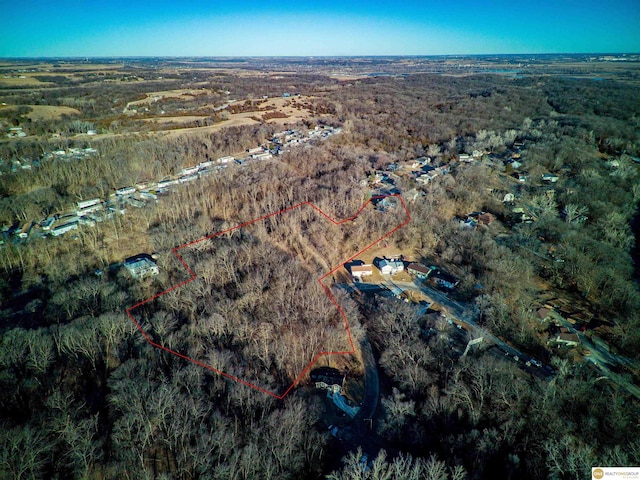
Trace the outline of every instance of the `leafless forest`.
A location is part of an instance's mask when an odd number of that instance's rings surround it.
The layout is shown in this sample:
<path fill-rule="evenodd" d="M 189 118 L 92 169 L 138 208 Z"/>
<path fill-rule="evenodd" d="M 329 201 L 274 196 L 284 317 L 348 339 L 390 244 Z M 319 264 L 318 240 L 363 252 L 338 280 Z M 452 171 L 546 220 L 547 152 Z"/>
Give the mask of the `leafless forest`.
<path fill-rule="evenodd" d="M 640 385 L 640 296 L 638 291 L 637 206 L 640 199 L 640 107 L 636 70 L 602 80 L 550 74 L 513 77 L 478 73 L 460 76 L 425 73 L 342 79 L 330 77 L 320 66 L 311 73 L 296 68 L 284 75 L 242 74 L 197 66 L 167 69 L 159 80 L 156 71 L 143 63 L 115 71 L 68 78 L 64 65 L 42 77 L 43 89 L 0 87 L 0 100 L 15 108 L 0 108 L 3 130 L 20 127 L 30 135 L 0 140 L 0 224 L 4 225 L 0 257 L 0 478 L 112 479 L 401 478 L 468 479 L 586 478 L 592 466 L 640 464 L 640 400 L 622 385 Z M 353 438 L 335 438 L 328 432 L 330 404 L 306 377 L 281 401 L 150 346 L 125 313 L 125 309 L 189 277 L 172 252 L 174 247 L 302 202 L 312 202 L 336 220 L 352 216 L 371 196 L 376 173 L 423 158 L 447 171 L 423 186 L 410 175 L 395 176 L 413 220 L 386 240 L 387 247 L 452 273 L 461 281 L 451 297 L 477 311 L 479 326 L 550 366 L 554 374 L 540 379 L 485 345 L 464 356 L 451 346 L 456 326 L 401 300 L 341 289 L 343 272 L 324 281 L 349 317 L 355 341 L 370 340 L 380 377 L 380 404 L 366 428 L 371 441 L 365 446 Z M 402 209 L 379 212 L 370 205 L 357 220 L 337 227 L 306 206 L 179 250 L 198 279 L 133 311 L 153 341 L 280 394 L 319 351 L 350 349 L 340 315 L 316 279 L 404 220 Z M 63 236 L 16 239 L 8 227 L 42 220 L 88 198 L 108 198 L 117 188 L 174 177 L 181 169 L 270 142 L 277 132 L 328 125 L 344 128 L 341 134 L 295 147 L 270 160 L 230 166 L 105 221 Z M 563 298 L 589 318 L 577 320 L 584 335 L 603 339 L 610 353 L 630 360 L 615 368 L 616 382 L 601 373 L 581 349 L 560 348 L 549 341 L 556 335 L 535 313 L 553 298 Z M 228 120 L 235 113 L 214 108 L 234 97 L 239 113 L 257 111 L 261 97 L 281 97 L 284 91 L 304 97 L 306 117 L 289 124 L 276 114 L 211 131 L 202 130 Z M 141 252 L 155 253 L 160 275 L 135 281 L 118 263 Z M 158 100 L 139 115 L 123 115 L 123 109 L 153 92 L 206 87 L 204 94 Z M 145 117 L 189 116 L 184 133 L 157 132 Z M 79 114 L 50 119 L 29 119 L 33 105 L 70 106 Z M 498 219 L 488 228 L 460 228 L 460 218 L 482 210 Z M 358 352 L 335 363 L 352 378 L 362 377 L 362 360 Z M 45 156 L 48 152 L 90 147 L 99 153 L 81 160 Z M 462 161 L 474 152 L 481 152 L 474 162 Z M 372 460 L 363 467 L 363 448 Z M 95 139 L 82 133 L 95 128 Z"/>

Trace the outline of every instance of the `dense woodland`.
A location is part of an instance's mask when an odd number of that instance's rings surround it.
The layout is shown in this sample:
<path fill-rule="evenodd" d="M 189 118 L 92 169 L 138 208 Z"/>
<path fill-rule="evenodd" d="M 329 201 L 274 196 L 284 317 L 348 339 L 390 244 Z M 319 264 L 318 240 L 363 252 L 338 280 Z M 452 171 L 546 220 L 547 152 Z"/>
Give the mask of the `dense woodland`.
<path fill-rule="evenodd" d="M 549 289 L 586 303 L 606 327 L 600 334 L 615 351 L 637 360 L 640 356 L 640 301 L 633 252 L 636 242 L 631 226 L 640 198 L 640 174 L 631 157 L 640 155 L 640 103 L 635 86 L 621 82 L 545 77 L 513 79 L 487 75 L 460 77 L 420 75 L 341 81 L 316 75 L 292 75 L 282 79 L 198 74 L 165 78 L 162 89 L 206 80 L 214 91 L 230 90 L 241 100 L 288 90 L 314 95 L 321 114 L 307 123 L 342 125 L 345 132 L 324 142 L 297 147 L 272 161 L 227 169 L 161 197 L 157 203 L 78 232 L 78 239 L 46 238 L 0 246 L 0 478 L 112 478 L 207 479 L 297 478 L 374 479 L 586 478 L 593 465 L 631 465 L 640 463 L 640 402 L 567 352 L 549 349 L 534 319 L 540 289 Z M 370 428 L 379 448 L 368 453 L 373 462 L 364 470 L 358 443 L 333 438 L 327 430 L 328 405 L 306 379 L 281 402 L 151 346 L 124 312 L 126 308 L 189 277 L 172 253 L 173 247 L 308 200 L 336 219 L 351 217 L 370 197 L 365 181 L 376 169 L 421 156 L 452 166 L 452 172 L 427 186 L 424 196 L 406 202 L 413 220 L 387 240 L 393 247 L 442 266 L 461 279 L 455 298 L 476 306 L 484 327 L 553 366 L 556 374 L 548 381 L 531 376 L 483 348 L 463 358 L 449 346 L 450 324 L 422 314 L 405 302 L 380 296 L 347 294 L 329 278 L 325 282 L 349 317 L 355 340 L 370 339 L 381 376 L 381 402 Z M 368 207 L 359 220 L 338 228 L 305 207 L 180 251 L 199 279 L 134 311 L 145 329 L 166 346 L 281 394 L 316 352 L 348 347 L 341 317 L 315 279 L 405 219 L 400 209 L 382 214 Z M 170 175 L 186 166 L 241 151 L 269 138 L 278 128 L 264 123 L 251 127 L 232 127 L 214 134 L 165 138 L 126 136 L 93 142 L 100 154 L 77 163 L 53 159 L 30 171 L 4 172 L 0 182 L 0 223 L 40 218 L 70 207 L 81 198 L 105 197 L 117 187 Z M 39 92 L 37 102 L 78 107 L 81 116 L 32 127 L 43 132 L 71 130 L 78 119 L 116 132 L 134 128 L 116 113 L 143 93 L 144 83 L 104 84 L 103 88 L 59 85 Z M 86 145 L 72 140 L 26 139 L 0 142 L 0 158 L 37 157 L 54 148 Z M 550 171 L 561 177 L 555 184 L 519 183 L 501 161 L 493 161 L 518 139 L 526 144 L 521 160 L 532 179 Z M 109 266 L 139 252 L 157 252 L 161 275 L 140 282 Z M 505 229 L 461 230 L 455 218 L 480 209 L 495 214 Z M 519 221 L 502 197 L 512 191 L 536 218 L 531 224 Z M 0 94 L 14 104 L 34 104 L 33 93 L 17 90 Z M 477 150 L 486 151 L 482 161 L 463 166 L 457 156 Z M 357 377 L 361 368 L 357 353 L 341 365 Z M 403 192 L 417 187 L 412 178 L 397 181 Z M 638 384 L 638 373 L 629 369 L 619 373 Z"/>

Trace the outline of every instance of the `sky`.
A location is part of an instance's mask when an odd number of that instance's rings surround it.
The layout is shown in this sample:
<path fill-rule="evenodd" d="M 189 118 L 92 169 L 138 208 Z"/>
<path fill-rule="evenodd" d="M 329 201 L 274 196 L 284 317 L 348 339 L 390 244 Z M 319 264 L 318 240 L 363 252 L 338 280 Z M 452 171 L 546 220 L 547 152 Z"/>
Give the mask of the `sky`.
<path fill-rule="evenodd" d="M 479 1 L 463 0 L 381 1 L 317 0 L 311 1 L 219 0 L 67 0 L 0 0 L 0 57 L 53 57 L 148 56 L 290 56 L 429 55 L 536 53 L 640 53 L 640 0 L 495 0 Z"/>

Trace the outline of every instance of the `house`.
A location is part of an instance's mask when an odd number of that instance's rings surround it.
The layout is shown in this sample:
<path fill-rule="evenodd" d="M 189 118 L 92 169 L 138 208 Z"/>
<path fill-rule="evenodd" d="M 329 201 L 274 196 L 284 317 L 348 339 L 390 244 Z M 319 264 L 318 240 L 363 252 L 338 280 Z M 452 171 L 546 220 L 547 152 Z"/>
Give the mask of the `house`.
<path fill-rule="evenodd" d="M 436 267 L 431 267 L 432 271 L 431 277 L 436 285 L 443 288 L 451 290 L 455 288 L 459 284 L 459 280 L 447 273 L 442 271 Z"/>
<path fill-rule="evenodd" d="M 470 163 L 474 161 L 475 160 L 473 156 L 468 154 L 459 154 L 458 158 L 460 162 L 466 163 Z"/>
<path fill-rule="evenodd" d="M 416 179 L 417 182 L 423 184 L 428 184 L 439 175 L 438 174 L 435 170 L 419 176 Z"/>
<path fill-rule="evenodd" d="M 375 258 L 374 263 L 383 275 L 390 275 L 398 273 L 404 271 L 404 265 L 402 261 L 398 260 L 394 260 Z"/>
<path fill-rule="evenodd" d="M 247 153 L 252 154 L 256 154 L 261 153 L 265 150 L 261 146 L 252 148 L 246 150 Z"/>
<path fill-rule="evenodd" d="M 559 180 L 559 176 L 555 174 L 548 173 L 542 175 L 542 180 L 545 182 L 551 183 L 555 183 Z"/>
<path fill-rule="evenodd" d="M 484 225 L 487 226 L 492 224 L 496 219 L 495 215 L 485 212 L 483 212 L 478 215 L 477 216 L 477 220 L 480 225 Z"/>
<path fill-rule="evenodd" d="M 193 175 L 197 173 L 199 169 L 199 166 L 193 166 L 191 167 L 183 168 L 179 174 L 179 176 L 188 176 Z"/>
<path fill-rule="evenodd" d="M 544 307 L 542 307 L 538 309 L 536 313 L 538 317 L 541 322 L 544 322 L 550 318 L 551 309 Z"/>
<path fill-rule="evenodd" d="M 124 187 L 116 190 L 116 195 L 121 196 L 126 195 L 130 195 L 135 193 L 136 191 L 135 187 Z"/>
<path fill-rule="evenodd" d="M 410 263 L 407 267 L 407 272 L 412 275 L 418 278 L 425 279 L 429 276 L 432 271 L 430 268 L 418 263 Z"/>
<path fill-rule="evenodd" d="M 20 231 L 17 235 L 20 238 L 27 238 L 32 227 L 33 223 L 34 222 L 26 222 L 22 227 Z"/>
<path fill-rule="evenodd" d="M 231 156 L 224 156 L 217 159 L 216 162 L 222 164 L 230 163 L 235 161 L 235 157 Z"/>
<path fill-rule="evenodd" d="M 364 265 L 352 265 L 350 268 L 350 273 L 354 279 L 360 280 L 364 277 L 373 275 L 373 268 L 371 264 L 366 264 Z"/>
<path fill-rule="evenodd" d="M 273 158 L 271 153 L 267 152 L 262 152 L 264 153 L 252 154 L 251 157 L 252 159 L 257 160 L 267 160 Z"/>
<path fill-rule="evenodd" d="M 150 276 L 154 276 L 159 274 L 159 269 L 152 257 L 146 254 L 141 254 L 136 256 L 127 258 L 123 265 L 129 272 L 133 278 L 138 280 Z"/>
<path fill-rule="evenodd" d="M 76 212 L 77 216 L 82 216 L 102 209 L 101 199 L 97 198 L 88 200 L 82 201 L 77 202 L 77 208 Z"/>
<path fill-rule="evenodd" d="M 78 220 L 74 221 L 76 222 L 71 222 L 59 225 L 51 229 L 51 235 L 55 236 L 59 236 L 72 230 L 77 230 L 78 228 Z"/>
<path fill-rule="evenodd" d="M 49 217 L 41 223 L 41 226 L 42 230 L 46 230 L 46 231 L 50 230 L 51 226 L 54 224 L 56 219 L 55 216 L 51 216 Z"/>
<path fill-rule="evenodd" d="M 512 176 L 522 183 L 526 183 L 529 177 L 528 174 L 524 173 L 514 173 Z"/>
<path fill-rule="evenodd" d="M 561 330 L 552 341 L 559 345 L 563 345 L 569 347 L 574 347 L 580 345 L 580 339 L 576 333 L 572 333 L 566 328 L 561 328 Z"/>
<path fill-rule="evenodd" d="M 328 385 L 342 385 L 346 376 L 338 370 L 334 368 L 325 366 L 316 368 L 310 372 L 310 377 L 312 381 L 316 382 L 320 382 L 324 383 Z"/>

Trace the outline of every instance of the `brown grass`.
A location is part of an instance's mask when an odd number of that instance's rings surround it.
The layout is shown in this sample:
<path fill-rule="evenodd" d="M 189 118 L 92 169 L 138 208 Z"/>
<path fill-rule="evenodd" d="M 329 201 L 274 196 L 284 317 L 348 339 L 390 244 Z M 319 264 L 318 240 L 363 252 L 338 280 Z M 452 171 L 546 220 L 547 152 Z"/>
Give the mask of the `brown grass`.
<path fill-rule="evenodd" d="M 50 85 L 50 82 L 42 82 L 37 79 L 30 76 L 25 75 L 25 78 L 12 77 L 6 78 L 4 76 L 0 76 L 0 85 L 9 86 L 39 86 Z"/>
<path fill-rule="evenodd" d="M 44 120 L 59 119 L 63 115 L 80 115 L 80 112 L 74 108 L 63 106 L 32 105 L 28 105 L 32 110 L 29 114 L 25 115 L 32 120 Z"/>

